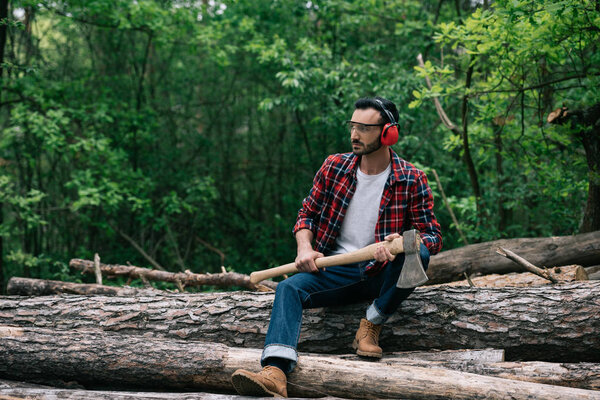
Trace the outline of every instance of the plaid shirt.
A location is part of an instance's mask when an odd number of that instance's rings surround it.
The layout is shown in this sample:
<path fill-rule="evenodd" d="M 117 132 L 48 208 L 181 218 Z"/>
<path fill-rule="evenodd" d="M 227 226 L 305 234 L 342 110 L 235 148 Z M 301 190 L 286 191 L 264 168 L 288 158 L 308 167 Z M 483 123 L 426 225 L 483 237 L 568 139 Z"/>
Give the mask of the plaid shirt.
<path fill-rule="evenodd" d="M 391 148 L 392 170 L 384 187 L 379 210 L 379 215 L 374 234 L 374 242 L 384 241 L 385 236 L 394 233 L 400 233 L 413 228 L 418 230 L 424 243 L 432 255 L 438 253 L 442 246 L 441 228 L 433 213 L 433 196 L 426 177 L 423 172 L 401 158 Z M 336 248 L 336 239 L 339 234 L 346 211 L 356 189 L 357 179 L 357 171 L 359 157 L 351 153 L 329 155 L 315 176 L 312 188 L 308 196 L 303 200 L 293 232 L 303 229 L 310 229 L 315 236 L 316 250 L 327 255 Z M 386 263 L 379 263 L 373 260 L 367 266 L 368 273 L 375 273 L 384 268 Z"/>

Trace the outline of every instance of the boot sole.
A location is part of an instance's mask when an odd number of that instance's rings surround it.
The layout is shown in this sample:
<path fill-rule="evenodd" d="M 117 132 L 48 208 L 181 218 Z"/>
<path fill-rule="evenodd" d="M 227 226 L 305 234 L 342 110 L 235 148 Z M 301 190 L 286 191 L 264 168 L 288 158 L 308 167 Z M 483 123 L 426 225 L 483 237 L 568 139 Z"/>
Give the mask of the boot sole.
<path fill-rule="evenodd" d="M 358 349 L 358 343 L 355 339 L 352 344 L 353 349 L 356 350 L 356 354 L 363 357 L 373 358 L 380 359 L 382 358 L 382 353 L 370 352 L 363 351 Z"/>
<path fill-rule="evenodd" d="M 255 380 L 251 377 L 241 372 L 233 374 L 231 380 L 233 385 L 237 392 L 241 395 L 257 397 L 265 396 L 269 396 L 282 398 L 283 396 L 280 394 L 269 390 L 261 383 Z"/>

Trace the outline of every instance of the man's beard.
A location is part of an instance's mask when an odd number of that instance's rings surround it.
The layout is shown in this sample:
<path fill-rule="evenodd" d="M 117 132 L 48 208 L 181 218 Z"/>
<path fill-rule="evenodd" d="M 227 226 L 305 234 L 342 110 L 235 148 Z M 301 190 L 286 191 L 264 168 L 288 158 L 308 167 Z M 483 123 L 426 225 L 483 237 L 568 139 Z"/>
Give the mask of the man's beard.
<path fill-rule="evenodd" d="M 358 140 L 354 140 L 353 139 L 352 144 L 361 144 L 363 145 L 362 149 L 353 149 L 353 153 L 358 156 L 366 155 L 374 152 L 380 149 L 382 145 L 381 144 L 381 140 L 380 142 L 379 138 L 374 141 L 366 145 Z"/>

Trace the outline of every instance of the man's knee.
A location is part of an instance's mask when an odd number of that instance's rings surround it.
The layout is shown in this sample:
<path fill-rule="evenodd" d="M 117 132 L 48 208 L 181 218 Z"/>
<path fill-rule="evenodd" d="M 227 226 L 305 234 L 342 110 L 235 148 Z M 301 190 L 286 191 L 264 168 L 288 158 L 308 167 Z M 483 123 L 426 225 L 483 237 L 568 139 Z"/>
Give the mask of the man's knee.
<path fill-rule="evenodd" d="M 298 273 L 278 283 L 276 290 L 276 294 L 293 294 L 298 295 L 306 291 L 306 288 L 308 284 L 306 276 L 302 276 L 306 273 Z"/>
<path fill-rule="evenodd" d="M 276 294 L 279 294 L 292 291 L 296 291 L 298 289 L 297 288 L 294 284 L 293 279 L 289 278 L 278 283 L 276 289 Z"/>

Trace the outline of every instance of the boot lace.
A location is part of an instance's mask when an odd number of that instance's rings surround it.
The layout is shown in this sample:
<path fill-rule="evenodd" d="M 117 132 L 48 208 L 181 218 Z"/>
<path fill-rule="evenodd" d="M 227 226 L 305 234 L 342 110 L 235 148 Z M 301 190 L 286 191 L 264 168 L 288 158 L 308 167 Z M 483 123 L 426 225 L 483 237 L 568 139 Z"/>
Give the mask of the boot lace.
<path fill-rule="evenodd" d="M 367 335 L 373 342 L 377 344 L 378 342 L 379 331 L 376 326 L 371 324 L 370 326 L 369 324 L 367 331 Z"/>

